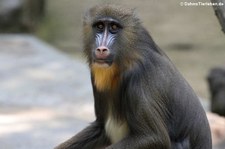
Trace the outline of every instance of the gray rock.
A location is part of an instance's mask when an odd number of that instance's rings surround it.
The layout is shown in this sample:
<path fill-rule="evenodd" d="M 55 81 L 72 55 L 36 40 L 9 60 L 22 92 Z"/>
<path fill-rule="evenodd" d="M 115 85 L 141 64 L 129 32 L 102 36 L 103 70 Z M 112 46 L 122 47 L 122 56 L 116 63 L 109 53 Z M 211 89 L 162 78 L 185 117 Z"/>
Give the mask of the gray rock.
<path fill-rule="evenodd" d="M 14 32 L 33 31 L 42 17 L 44 16 L 45 10 L 45 0 L 0 0 L 0 32 Z"/>
<path fill-rule="evenodd" d="M 83 61 L 75 60 L 60 52 L 52 47 L 29 35 L 1 35 L 0 38 L 0 118 L 0 144 L 1 148 L 14 149 L 48 149 L 52 148 L 64 140 L 69 138 L 93 120 L 93 105 L 91 84 L 88 67 Z"/>

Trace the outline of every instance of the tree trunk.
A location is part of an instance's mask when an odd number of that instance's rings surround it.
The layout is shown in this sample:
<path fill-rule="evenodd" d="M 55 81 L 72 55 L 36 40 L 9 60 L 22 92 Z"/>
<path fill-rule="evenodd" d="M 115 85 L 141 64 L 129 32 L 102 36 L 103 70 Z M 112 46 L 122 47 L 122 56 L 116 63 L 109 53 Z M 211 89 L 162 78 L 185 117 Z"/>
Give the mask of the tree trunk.
<path fill-rule="evenodd" d="M 222 30 L 225 34 L 225 0 L 211 0 L 212 3 L 216 3 L 219 5 L 213 5 L 214 10 L 217 17 L 219 21 L 222 28 Z"/>

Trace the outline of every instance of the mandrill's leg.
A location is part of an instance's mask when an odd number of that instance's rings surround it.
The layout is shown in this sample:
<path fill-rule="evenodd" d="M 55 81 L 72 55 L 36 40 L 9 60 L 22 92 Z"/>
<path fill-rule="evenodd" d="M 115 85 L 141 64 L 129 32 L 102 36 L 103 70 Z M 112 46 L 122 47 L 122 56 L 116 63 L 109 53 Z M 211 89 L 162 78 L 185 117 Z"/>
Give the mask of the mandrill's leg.
<path fill-rule="evenodd" d="M 56 147 L 54 148 L 57 149 L 102 149 L 108 146 L 110 143 L 106 136 L 105 137 L 104 127 L 105 126 L 103 126 L 97 122 L 94 122 L 89 126 L 76 135 L 71 138 L 63 143 Z"/>

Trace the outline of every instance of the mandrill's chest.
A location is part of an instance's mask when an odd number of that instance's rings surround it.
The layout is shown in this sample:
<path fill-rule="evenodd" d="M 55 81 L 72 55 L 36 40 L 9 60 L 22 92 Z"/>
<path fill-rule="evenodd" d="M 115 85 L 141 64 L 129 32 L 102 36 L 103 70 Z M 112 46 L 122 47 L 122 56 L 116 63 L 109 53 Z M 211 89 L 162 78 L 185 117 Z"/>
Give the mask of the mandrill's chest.
<path fill-rule="evenodd" d="M 119 119 L 114 117 L 112 109 L 116 110 L 116 109 L 118 105 L 117 104 L 121 104 L 119 102 L 116 104 L 113 104 L 118 98 L 116 89 L 117 90 L 120 78 L 120 74 L 119 71 L 118 66 L 114 64 L 111 66 L 104 68 L 106 67 L 99 67 L 98 65 L 94 64 L 93 64 L 91 68 L 93 76 L 94 76 L 94 82 L 93 82 L 96 88 L 99 92 L 111 92 L 109 97 L 104 97 L 107 98 L 102 100 L 108 100 L 106 105 L 108 113 L 109 114 L 106 114 L 105 126 L 104 127 L 106 134 L 112 143 L 116 143 L 121 140 L 128 135 L 129 131 L 127 123 L 124 119 Z"/>
<path fill-rule="evenodd" d="M 106 134 L 109 138 L 111 142 L 112 143 L 116 143 L 121 140 L 128 135 L 129 131 L 129 129 L 126 121 L 124 120 L 119 120 L 115 118 L 114 118 L 112 114 L 109 114 L 106 120 L 105 124 L 105 128 Z"/>

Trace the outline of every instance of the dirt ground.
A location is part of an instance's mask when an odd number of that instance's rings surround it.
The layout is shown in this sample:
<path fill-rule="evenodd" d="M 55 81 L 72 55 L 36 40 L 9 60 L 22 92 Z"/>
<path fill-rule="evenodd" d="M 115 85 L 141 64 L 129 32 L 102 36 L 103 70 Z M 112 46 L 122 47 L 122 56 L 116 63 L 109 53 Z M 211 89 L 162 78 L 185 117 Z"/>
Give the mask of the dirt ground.
<path fill-rule="evenodd" d="M 76 58 L 81 58 L 80 51 L 82 51 L 82 35 L 81 31 L 82 23 L 82 16 L 85 10 L 94 5 L 107 2 L 114 3 L 127 6 L 127 7 L 136 8 L 137 15 L 140 17 L 144 25 L 151 34 L 156 43 L 166 52 L 181 72 L 197 93 L 200 96 L 207 99 L 210 97 L 208 90 L 206 79 L 208 73 L 211 67 L 225 65 L 225 36 L 222 32 L 217 19 L 211 6 L 180 6 L 181 1 L 179 0 L 168 1 L 162 0 L 143 0 L 139 1 L 135 0 L 85 0 L 81 1 L 67 0 L 48 0 L 47 16 L 43 24 L 37 32 L 38 36 L 73 56 Z M 210 2 L 205 0 L 201 0 L 201 2 Z M 184 2 L 192 2 L 194 1 L 187 0 Z"/>

